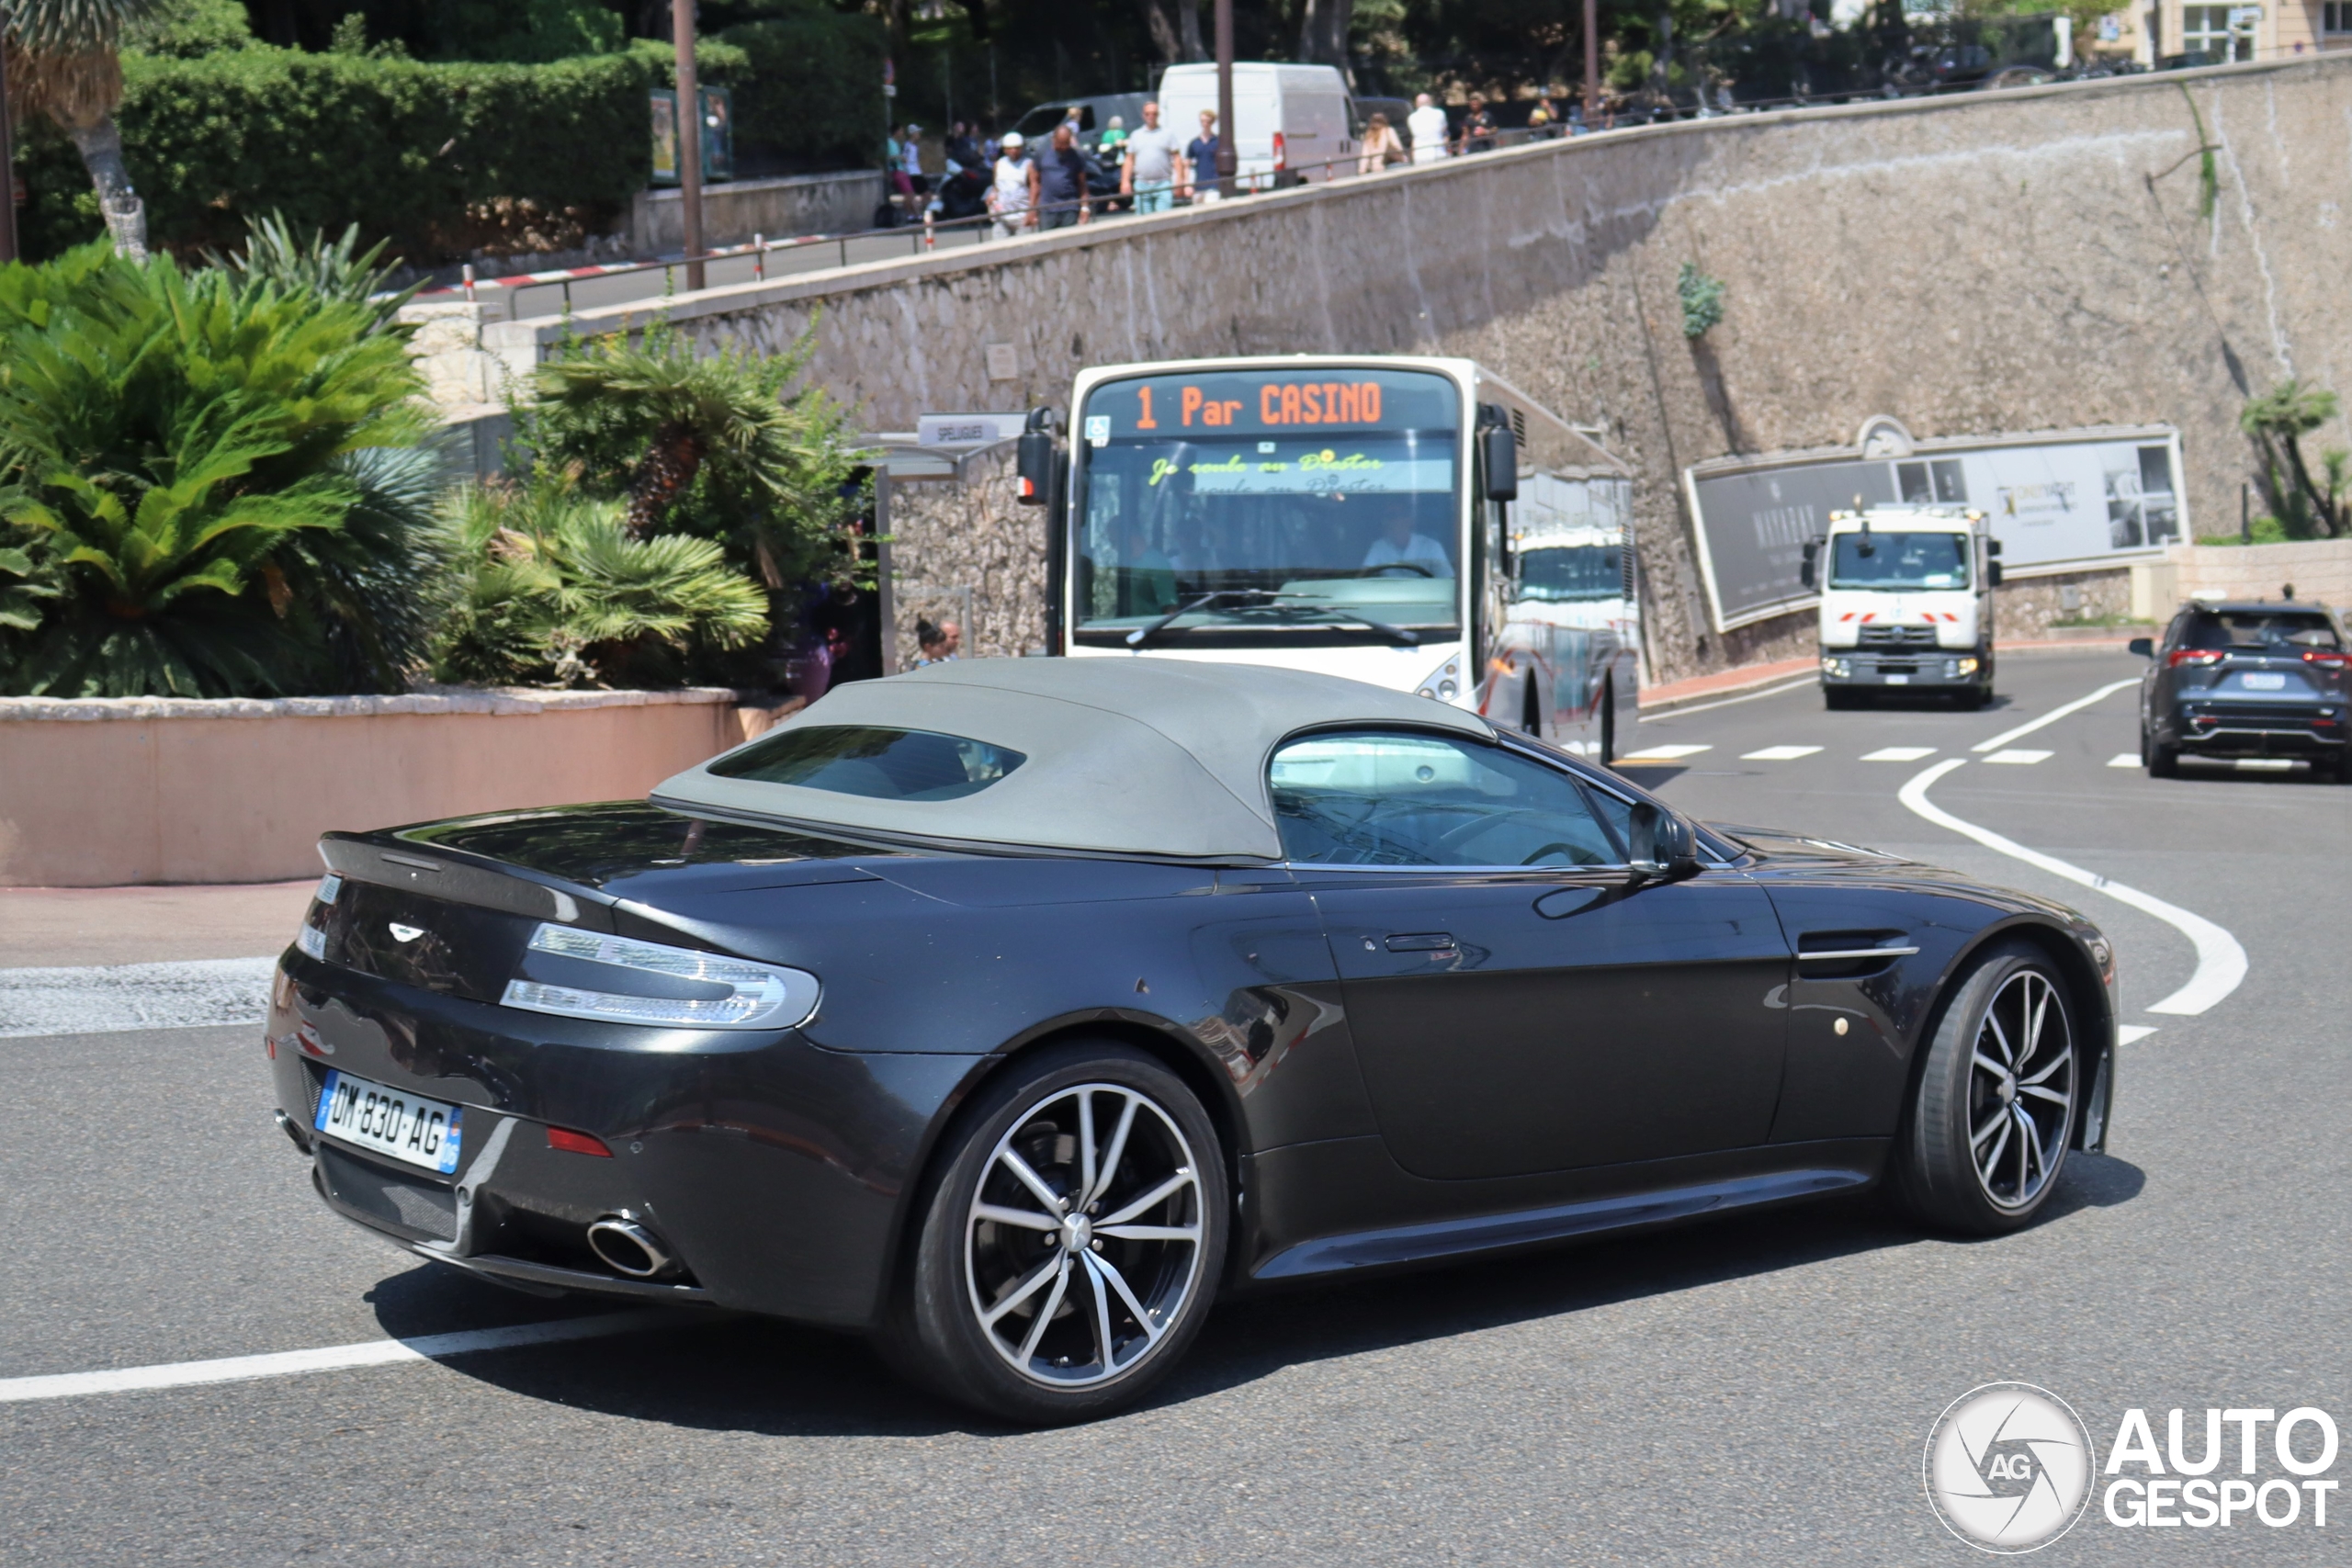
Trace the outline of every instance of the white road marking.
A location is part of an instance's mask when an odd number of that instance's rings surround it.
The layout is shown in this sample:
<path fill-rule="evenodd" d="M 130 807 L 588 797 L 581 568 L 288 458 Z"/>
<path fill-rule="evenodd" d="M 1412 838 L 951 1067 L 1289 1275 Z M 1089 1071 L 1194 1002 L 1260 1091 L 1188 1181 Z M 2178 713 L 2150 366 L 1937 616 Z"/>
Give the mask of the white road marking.
<path fill-rule="evenodd" d="M 2095 704 L 2114 693 L 2139 684 L 2139 677 L 2134 677 L 2110 683 L 2084 697 L 2063 705 L 2041 716 L 1975 745 L 1972 750 L 1980 753 L 1994 751 L 2012 741 Z"/>
<path fill-rule="evenodd" d="M 0 1379 L 0 1403 L 16 1403 L 238 1382 L 400 1363 L 412 1363 L 482 1351 L 567 1342 L 657 1327 L 685 1320 L 676 1309 L 654 1308 L 499 1328 L 449 1333 L 406 1339 L 384 1339 L 296 1351 L 97 1371 Z"/>
<path fill-rule="evenodd" d="M 1793 761 L 1820 752 L 1824 748 L 1817 746 L 1783 745 L 1771 747 L 1744 754 L 1741 760 L 1775 761 Z"/>
<path fill-rule="evenodd" d="M 2027 749 L 2003 750 L 1983 759 L 1987 763 L 2019 765 L 2032 765 L 2047 760 L 2054 753 L 2049 750 Z"/>
<path fill-rule="evenodd" d="M 1933 747 L 1886 747 L 1863 756 L 1860 760 L 1866 761 L 1907 762 L 1919 761 L 1934 754 L 1937 749 Z"/>
<path fill-rule="evenodd" d="M 1643 747 L 1631 755 L 1619 759 L 1619 765 L 1649 761 L 1669 761 L 1698 754 L 1713 749 L 1709 744 L 1670 744 L 1667 745 Z"/>
<path fill-rule="evenodd" d="M 260 1022 L 264 1018 L 275 957 L 93 966 L 0 968 L 0 1038 Z"/>
<path fill-rule="evenodd" d="M 2154 1026 L 2120 1025 L 2117 1031 L 2118 1044 L 2129 1044 L 2150 1036 L 2158 1032 Z"/>
<path fill-rule="evenodd" d="M 1808 675 L 1787 683 L 1714 701 L 1666 710 L 1659 713 L 1647 722 L 1660 722 L 1734 705 L 1785 694 L 1816 685 L 1817 676 Z"/>
<path fill-rule="evenodd" d="M 2126 769 L 2138 769 L 2143 766 L 2138 753 L 2119 753 L 2109 761 L 2106 765 L 2110 768 Z"/>
<path fill-rule="evenodd" d="M 1928 801 L 1927 790 L 1954 770 L 1966 765 L 1966 759 L 1947 759 L 1914 776 L 1899 792 L 1900 802 L 1917 815 L 2009 856 L 2098 892 L 2173 925 L 2191 940 L 2198 962 L 2188 981 L 2169 996 L 2143 1010 L 2148 1012 L 2178 1015 L 2199 1015 L 2229 996 L 2244 980 L 2247 968 L 2246 953 L 2229 931 L 2205 919 L 2152 896 L 2025 846 L 1955 817 Z"/>

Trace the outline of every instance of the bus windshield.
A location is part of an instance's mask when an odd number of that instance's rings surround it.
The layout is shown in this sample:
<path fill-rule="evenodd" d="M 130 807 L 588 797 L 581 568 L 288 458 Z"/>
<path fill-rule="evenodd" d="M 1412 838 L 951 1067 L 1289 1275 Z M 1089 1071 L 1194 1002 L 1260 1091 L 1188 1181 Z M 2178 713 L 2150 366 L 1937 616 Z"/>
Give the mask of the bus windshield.
<path fill-rule="evenodd" d="M 1458 491 L 1459 398 L 1452 380 L 1430 372 L 1302 367 L 1144 377 L 1107 383 L 1091 392 L 1078 420 L 1082 484 L 1071 564 L 1076 642 L 1124 647 L 1129 633 L 1147 627 L 1168 641 L 1230 647 L 1389 640 L 1397 627 L 1429 639 L 1458 636 L 1463 536 Z"/>
<path fill-rule="evenodd" d="M 1521 549 L 1519 598 L 1551 603 L 1592 602 L 1623 597 L 1625 591 L 1621 547 L 1612 543 L 1575 546 L 1528 546 Z"/>
<path fill-rule="evenodd" d="M 1865 536 L 1856 533 L 1836 535 L 1829 587 L 1838 589 L 1950 590 L 1969 587 L 1969 536 L 1957 533 L 1883 532 Z"/>

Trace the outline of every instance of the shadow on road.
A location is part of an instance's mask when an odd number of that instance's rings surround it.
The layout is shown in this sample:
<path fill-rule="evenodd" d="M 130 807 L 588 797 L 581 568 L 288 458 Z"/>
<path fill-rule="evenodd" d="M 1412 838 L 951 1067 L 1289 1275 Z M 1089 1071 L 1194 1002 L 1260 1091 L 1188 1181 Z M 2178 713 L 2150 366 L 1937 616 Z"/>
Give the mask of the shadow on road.
<path fill-rule="evenodd" d="M 1182 1366 L 1145 1407 L 1170 1406 L 1262 1379 L 1287 1366 L 1423 1343 L 1901 1247 L 2002 1246 L 1928 1235 L 1890 1214 L 1874 1198 L 1859 1197 L 1399 1276 L 1295 1288 L 1221 1305 Z M 909 1389 L 860 1338 L 760 1319 L 715 1317 L 708 1325 L 460 1358 L 447 1363 L 467 1375 L 526 1398 L 678 1427 L 774 1435 L 1015 1436 L 1018 1432 Z M 2139 1168 L 2109 1156 L 2073 1156 L 2041 1225 L 2132 1201 L 2145 1181 Z M 409 1335 L 419 1314 L 446 1325 L 435 1299 L 453 1291 L 472 1301 L 484 1286 L 430 1266 L 387 1280 L 374 1294 L 388 1332 Z M 526 1318 L 567 1316 L 566 1305 L 516 1299 Z"/>

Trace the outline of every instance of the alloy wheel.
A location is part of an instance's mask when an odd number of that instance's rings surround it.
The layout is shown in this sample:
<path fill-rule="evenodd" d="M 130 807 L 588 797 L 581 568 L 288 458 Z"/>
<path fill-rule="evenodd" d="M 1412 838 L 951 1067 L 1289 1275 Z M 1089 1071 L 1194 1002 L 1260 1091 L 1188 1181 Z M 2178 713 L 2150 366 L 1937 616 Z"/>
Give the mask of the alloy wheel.
<path fill-rule="evenodd" d="M 1032 1382 L 1059 1389 L 1083 1388 L 1125 1375 L 1150 1357 L 1200 1285 L 1204 1228 L 1197 1156 L 1172 1117 L 1148 1096 L 1126 1086 L 1097 1082 L 1056 1090 L 1027 1110 L 998 1143 L 977 1186 L 966 1225 L 965 1268 L 969 1302 L 984 1337 L 1003 1362 Z"/>
<path fill-rule="evenodd" d="M 2063 1162 L 2075 1099 L 2075 1052 L 2065 1006 L 2048 975 L 2025 967 L 2007 978 L 1985 1009 L 1973 1047 L 1967 1103 L 1971 1162 L 1983 1192 L 1998 1208 L 2014 1211 L 2029 1207 L 2038 1199 Z"/>

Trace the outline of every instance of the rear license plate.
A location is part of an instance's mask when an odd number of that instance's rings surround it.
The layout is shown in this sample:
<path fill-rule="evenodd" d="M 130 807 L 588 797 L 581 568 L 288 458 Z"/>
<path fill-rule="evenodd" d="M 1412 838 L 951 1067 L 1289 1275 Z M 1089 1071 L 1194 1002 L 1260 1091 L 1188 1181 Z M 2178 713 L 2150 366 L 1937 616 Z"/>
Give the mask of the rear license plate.
<path fill-rule="evenodd" d="M 2246 672 L 2240 677 L 2244 689 L 2261 691 L 2278 691 L 2284 689 L 2286 682 L 2285 674 L 2277 672 Z"/>
<path fill-rule="evenodd" d="M 1908 685 L 1911 677 L 1907 674 L 1888 674 L 1884 676 L 1884 683 L 1891 685 Z"/>
<path fill-rule="evenodd" d="M 337 1140 L 446 1175 L 455 1173 L 460 1151 L 462 1108 L 416 1096 L 334 1070 L 328 1073 L 314 1122 L 315 1130 Z"/>

